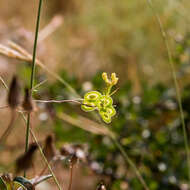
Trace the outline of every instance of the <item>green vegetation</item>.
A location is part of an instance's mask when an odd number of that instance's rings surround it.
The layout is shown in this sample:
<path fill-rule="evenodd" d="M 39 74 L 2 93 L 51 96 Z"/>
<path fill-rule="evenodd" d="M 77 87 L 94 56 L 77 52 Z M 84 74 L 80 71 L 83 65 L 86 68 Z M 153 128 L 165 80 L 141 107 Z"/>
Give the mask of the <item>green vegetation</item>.
<path fill-rule="evenodd" d="M 24 22 L 20 26 L 16 21 L 16 15 L 8 7 L 9 15 L 8 17 L 2 9 L 2 18 L 6 21 L 15 16 L 14 24 L 10 22 L 5 26 L 0 23 L 6 30 L 2 29 L 3 38 L 0 37 L 0 53 L 4 62 L 17 62 L 14 66 L 14 77 L 8 72 L 11 77 L 0 76 L 2 84 L 1 91 L 5 90 L 7 100 L 2 99 L 1 107 L 2 121 L 2 132 L 0 136 L 0 174 L 0 190 L 34 190 L 39 183 L 47 183 L 51 189 L 65 189 L 70 190 L 78 188 L 88 190 L 126 190 L 130 189 L 139 190 L 176 190 L 186 190 L 190 188 L 190 156 L 189 152 L 190 110 L 190 85 L 189 81 L 190 35 L 188 27 L 190 2 L 182 0 L 166 1 L 162 0 L 126 1 L 90 1 L 84 0 L 83 2 L 76 0 L 26 2 L 24 8 L 16 6 L 17 0 L 13 3 L 20 11 L 20 17 Z M 25 17 L 28 5 L 35 5 L 34 11 L 30 15 L 30 19 Z M 22 25 L 33 31 L 29 34 L 27 30 L 21 28 Z M 0 7 L 6 7 L 6 2 L 0 2 Z M 31 20 L 37 16 L 35 27 Z M 4 40 L 14 40 L 5 45 Z M 20 28 L 12 31 L 12 26 Z M 7 107 L 11 114 L 6 113 Z M 6 34 L 7 29 L 11 33 Z M 40 28 L 40 19 L 42 23 Z"/>

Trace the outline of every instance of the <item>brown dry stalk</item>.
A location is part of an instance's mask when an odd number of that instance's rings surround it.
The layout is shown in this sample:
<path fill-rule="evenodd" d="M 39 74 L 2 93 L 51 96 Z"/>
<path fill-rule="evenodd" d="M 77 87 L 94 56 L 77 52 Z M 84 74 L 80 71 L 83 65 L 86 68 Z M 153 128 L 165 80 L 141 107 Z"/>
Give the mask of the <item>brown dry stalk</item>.
<path fill-rule="evenodd" d="M 59 118 L 67 122 L 68 123 L 72 124 L 72 125 L 80 128 L 84 130 L 92 133 L 95 134 L 110 136 L 114 136 L 114 134 L 109 130 L 96 122 L 86 118 L 82 116 L 77 116 L 77 118 L 74 118 L 69 115 L 65 113 L 62 113 L 58 115 Z"/>
<path fill-rule="evenodd" d="M 47 25 L 40 31 L 38 39 L 39 42 L 43 41 L 54 32 L 56 31 L 58 27 L 60 27 L 63 23 L 64 19 L 62 15 L 55 15 Z"/>
<path fill-rule="evenodd" d="M 22 47 L 14 42 L 10 41 L 8 43 L 10 47 L 8 47 L 4 45 L 0 44 L 0 54 L 10 58 L 13 58 L 18 60 L 27 62 L 31 63 L 32 61 L 32 55 L 28 52 Z M 71 93 L 72 93 L 77 97 L 79 98 L 80 97 L 76 91 L 62 78 L 56 73 L 53 71 L 47 68 L 40 60 L 36 59 L 36 64 L 39 66 L 50 75 L 65 85 Z"/>
<path fill-rule="evenodd" d="M 4 45 L 0 44 L 0 54 L 1 54 L 10 58 L 19 59 L 17 60 L 26 61 L 32 61 L 29 59 L 25 56 L 21 54 L 15 50 L 11 48 Z"/>
<path fill-rule="evenodd" d="M 0 80 L 5 88 L 7 91 L 8 89 L 8 87 L 1 76 L 0 75 Z"/>
<path fill-rule="evenodd" d="M 71 164 L 70 169 L 70 176 L 69 183 L 68 190 L 71 190 L 72 181 L 73 175 L 74 165 Z"/>
<path fill-rule="evenodd" d="M 15 120 L 16 116 L 16 114 L 15 110 L 11 110 L 11 118 L 9 123 L 6 129 L 0 138 L 0 144 L 2 144 L 6 142 L 6 140 L 8 137 L 13 128 L 13 124 Z"/>

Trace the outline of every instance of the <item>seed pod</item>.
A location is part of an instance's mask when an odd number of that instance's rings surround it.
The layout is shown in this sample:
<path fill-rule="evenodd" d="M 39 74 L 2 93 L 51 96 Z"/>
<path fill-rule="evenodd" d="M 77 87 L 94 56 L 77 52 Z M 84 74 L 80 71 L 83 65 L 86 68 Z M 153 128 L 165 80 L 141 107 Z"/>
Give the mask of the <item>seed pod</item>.
<path fill-rule="evenodd" d="M 61 147 L 60 150 L 60 154 L 63 156 L 69 156 L 70 154 L 70 153 L 65 147 Z"/>
<path fill-rule="evenodd" d="M 14 76 L 12 80 L 10 85 L 10 89 L 8 94 L 8 98 L 7 102 L 8 100 L 8 106 L 9 104 L 10 108 L 15 109 L 17 109 L 15 108 L 19 105 L 20 101 L 20 85 L 16 76 Z"/>
<path fill-rule="evenodd" d="M 99 182 L 101 183 L 97 186 L 96 190 L 106 190 L 106 186 L 105 186 L 104 182 Z"/>
<path fill-rule="evenodd" d="M 30 92 L 28 88 L 25 88 L 25 95 L 24 100 L 22 105 L 24 110 L 28 112 L 32 112 L 33 110 L 33 105 L 32 98 Z"/>
<path fill-rule="evenodd" d="M 49 135 L 46 137 L 44 149 L 43 150 L 44 154 L 46 157 L 48 161 L 52 160 L 53 158 L 56 154 L 55 148 L 53 142 L 53 137 L 50 135 Z"/>
<path fill-rule="evenodd" d="M 31 144 L 28 151 L 19 157 L 16 161 L 16 174 L 23 170 L 26 170 L 32 167 L 32 163 L 35 151 L 37 150 L 37 145 L 35 144 Z"/>

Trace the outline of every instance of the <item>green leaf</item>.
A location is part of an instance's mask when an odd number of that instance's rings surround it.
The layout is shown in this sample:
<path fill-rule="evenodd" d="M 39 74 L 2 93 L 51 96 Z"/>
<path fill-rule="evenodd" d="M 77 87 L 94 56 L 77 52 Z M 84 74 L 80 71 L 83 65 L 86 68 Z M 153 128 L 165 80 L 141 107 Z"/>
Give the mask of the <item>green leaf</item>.
<path fill-rule="evenodd" d="M 116 111 L 114 107 L 112 106 L 106 108 L 106 112 L 112 117 L 116 114 Z"/>
<path fill-rule="evenodd" d="M 84 100 L 83 103 L 84 104 L 86 105 L 82 105 L 81 108 L 82 110 L 87 112 L 92 111 L 94 111 L 97 107 L 96 103 L 90 102 L 86 100 Z"/>
<path fill-rule="evenodd" d="M 89 92 L 84 95 L 84 99 L 83 104 L 87 104 L 86 105 L 82 105 L 81 108 L 82 110 L 87 112 L 92 111 L 96 109 L 100 98 L 101 97 L 101 93 L 100 93 L 97 91 L 93 91 Z"/>
<path fill-rule="evenodd" d="M 103 95 L 97 91 L 92 91 L 90 92 L 89 92 L 84 95 L 84 99 L 83 104 L 85 104 L 86 105 L 82 105 L 81 108 L 82 110 L 88 112 L 93 111 L 97 109 L 98 110 L 101 117 L 104 122 L 109 123 L 111 122 L 111 117 L 113 117 L 116 113 L 116 111 L 113 106 L 113 99 L 108 95 Z"/>
<path fill-rule="evenodd" d="M 111 121 L 111 117 L 113 117 L 116 113 L 116 111 L 114 107 L 113 106 L 110 106 L 106 107 L 102 107 L 99 109 L 99 113 L 101 116 L 104 122 L 105 121 L 106 123 L 110 123 Z"/>
<path fill-rule="evenodd" d="M 89 92 L 84 95 L 84 99 L 87 100 L 95 102 L 96 101 L 101 97 L 101 93 L 100 93 L 97 91 L 92 91 L 90 92 Z"/>
<path fill-rule="evenodd" d="M 100 114 L 102 118 L 105 123 L 110 123 L 111 121 L 111 116 L 105 112 L 104 112 Z"/>

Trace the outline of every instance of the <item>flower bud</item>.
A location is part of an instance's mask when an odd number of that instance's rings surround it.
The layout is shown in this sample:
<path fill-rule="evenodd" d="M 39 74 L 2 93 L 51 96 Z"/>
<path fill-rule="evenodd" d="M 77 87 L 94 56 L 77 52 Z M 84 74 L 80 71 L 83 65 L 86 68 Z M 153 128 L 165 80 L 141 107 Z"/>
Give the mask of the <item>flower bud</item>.
<path fill-rule="evenodd" d="M 36 144 L 31 144 L 27 152 L 20 156 L 16 161 L 16 173 L 17 175 L 20 171 L 25 170 L 26 170 L 32 167 L 33 160 L 34 154 L 38 147 Z"/>
<path fill-rule="evenodd" d="M 33 110 L 33 104 L 32 100 L 31 95 L 28 88 L 25 88 L 25 95 L 24 100 L 22 105 L 24 110 L 28 112 L 32 112 Z"/>
<path fill-rule="evenodd" d="M 119 79 L 119 78 L 116 77 L 116 73 L 112 73 L 111 76 L 111 81 L 112 85 L 116 85 Z"/>
<path fill-rule="evenodd" d="M 20 85 L 16 76 L 14 76 L 11 82 L 9 91 L 8 96 L 8 106 L 9 104 L 10 108 L 15 109 L 17 109 L 15 108 L 19 105 L 20 101 Z"/>
<path fill-rule="evenodd" d="M 106 84 L 110 85 L 111 83 L 111 82 L 108 78 L 108 76 L 106 72 L 103 72 L 102 75 L 102 77 Z"/>
<path fill-rule="evenodd" d="M 44 154 L 48 161 L 52 160 L 56 154 L 56 151 L 54 145 L 54 140 L 52 136 L 50 135 L 49 135 L 46 137 L 44 149 L 43 150 Z"/>

